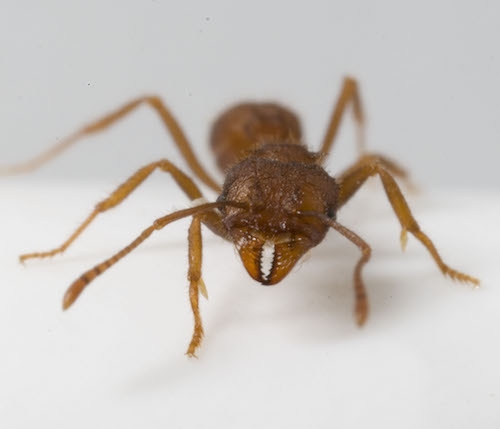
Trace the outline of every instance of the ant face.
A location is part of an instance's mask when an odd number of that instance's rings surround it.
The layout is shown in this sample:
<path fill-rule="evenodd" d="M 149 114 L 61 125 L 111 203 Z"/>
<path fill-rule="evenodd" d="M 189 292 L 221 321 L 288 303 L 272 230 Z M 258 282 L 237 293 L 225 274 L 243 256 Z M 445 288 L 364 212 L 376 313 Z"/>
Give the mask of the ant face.
<path fill-rule="evenodd" d="M 219 201 L 231 201 L 241 203 L 243 207 L 225 207 L 222 211 L 224 224 L 239 253 L 246 270 L 253 279 L 265 285 L 276 284 L 284 278 L 307 251 L 322 241 L 329 227 L 317 214 L 335 216 L 331 209 L 335 206 L 337 188 L 334 180 L 314 164 L 290 166 L 280 161 L 250 157 L 247 161 L 243 161 L 229 173 Z"/>

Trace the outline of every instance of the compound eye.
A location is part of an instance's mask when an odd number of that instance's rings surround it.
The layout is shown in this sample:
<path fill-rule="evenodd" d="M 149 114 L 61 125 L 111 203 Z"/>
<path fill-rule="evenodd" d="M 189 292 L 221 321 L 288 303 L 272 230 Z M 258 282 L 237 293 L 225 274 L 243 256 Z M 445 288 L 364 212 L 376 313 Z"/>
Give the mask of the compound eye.
<path fill-rule="evenodd" d="M 334 207 L 333 206 L 329 206 L 327 209 L 327 216 L 332 219 L 335 220 L 336 218 L 336 211 Z"/>

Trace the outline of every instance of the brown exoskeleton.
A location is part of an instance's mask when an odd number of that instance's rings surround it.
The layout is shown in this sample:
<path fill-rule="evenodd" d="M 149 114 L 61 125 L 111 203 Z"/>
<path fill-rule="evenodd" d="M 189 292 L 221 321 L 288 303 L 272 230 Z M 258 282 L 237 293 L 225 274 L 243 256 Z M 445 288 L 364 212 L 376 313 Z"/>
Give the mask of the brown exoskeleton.
<path fill-rule="evenodd" d="M 226 175 L 222 189 L 199 163 L 178 123 L 160 99 L 154 95 L 136 99 L 85 127 L 31 161 L 1 170 L 3 174 L 12 174 L 35 169 L 86 135 L 102 131 L 141 105 L 147 104 L 157 112 L 192 171 L 199 179 L 219 194 L 216 202 L 201 204 L 160 217 L 131 243 L 110 258 L 84 273 L 70 286 L 64 297 L 63 308 L 69 308 L 88 284 L 134 249 L 154 232 L 181 218 L 192 216 L 188 235 L 189 251 L 189 295 L 194 318 L 194 332 L 186 354 L 193 356 L 200 345 L 203 333 L 198 301 L 200 293 L 206 296 L 206 290 L 201 276 L 202 254 L 201 222 L 218 235 L 234 243 L 249 276 L 264 285 L 272 285 L 281 281 L 307 251 L 321 242 L 331 227 L 357 246 L 363 254 L 354 268 L 355 314 L 358 325 L 364 324 L 368 314 L 368 303 L 361 272 L 370 257 L 371 248 L 362 238 L 336 221 L 336 213 L 355 193 L 370 176 L 378 175 L 402 228 L 401 241 L 404 248 L 408 231 L 414 235 L 427 249 L 442 272 L 453 279 L 478 285 L 478 279 L 453 269 L 443 262 L 430 238 L 422 231 L 414 218 L 394 177 L 406 178 L 405 171 L 386 157 L 363 152 L 364 118 L 356 80 L 346 78 L 333 112 L 319 152 L 309 152 L 302 142 L 300 124 L 296 115 L 285 107 L 270 103 L 245 103 L 237 105 L 224 112 L 212 126 L 211 143 L 219 165 Z M 77 230 L 60 246 L 50 251 L 25 254 L 20 257 L 21 261 L 52 256 L 65 251 L 70 245 L 98 215 L 118 205 L 154 171 L 158 169 L 170 174 L 191 200 L 200 200 L 203 196 L 199 189 L 187 175 L 164 158 L 143 167 L 121 185 L 107 198 L 99 203 Z M 352 166 L 335 178 L 328 175 L 322 166 L 332 147 L 342 117 L 348 105 L 352 105 L 362 155 Z"/>

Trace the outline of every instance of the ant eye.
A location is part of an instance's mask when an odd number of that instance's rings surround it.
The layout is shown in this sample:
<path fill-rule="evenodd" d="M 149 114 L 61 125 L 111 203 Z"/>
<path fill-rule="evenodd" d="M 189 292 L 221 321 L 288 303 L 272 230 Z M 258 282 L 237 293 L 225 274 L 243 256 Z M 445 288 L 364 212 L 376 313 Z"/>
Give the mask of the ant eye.
<path fill-rule="evenodd" d="M 327 216 L 332 219 L 335 220 L 336 218 L 336 212 L 334 207 L 330 206 L 327 209 Z"/>

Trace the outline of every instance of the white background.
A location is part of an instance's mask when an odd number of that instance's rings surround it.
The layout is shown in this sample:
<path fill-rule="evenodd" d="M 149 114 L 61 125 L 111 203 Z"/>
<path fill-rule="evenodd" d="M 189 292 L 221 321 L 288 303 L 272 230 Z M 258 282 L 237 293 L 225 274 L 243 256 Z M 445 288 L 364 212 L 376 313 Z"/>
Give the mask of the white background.
<path fill-rule="evenodd" d="M 0 426 L 5 427 L 316 427 L 499 427 L 500 382 L 498 338 L 499 216 L 500 63 L 498 2 L 312 2 L 166 2 L 158 1 L 2 2 L 0 6 L 0 165 L 26 160 L 86 122 L 139 94 L 158 93 L 176 114 L 205 165 L 212 171 L 214 163 L 206 143 L 210 123 L 219 110 L 239 99 L 277 99 L 294 107 L 302 117 L 309 146 L 317 148 L 344 74 L 359 79 L 369 121 L 368 146 L 391 156 L 409 168 L 423 192 L 409 197 L 417 219 L 433 239 L 448 263 L 482 278 L 482 289 L 475 291 L 442 278 L 429 256 L 411 237 L 406 255 L 400 253 L 398 225 L 378 184 L 369 185 L 338 217 L 365 238 L 375 250 L 365 275 L 372 311 L 367 326 L 358 331 L 352 317 L 352 270 L 358 251 L 333 233 L 308 260 L 275 288 L 261 288 L 247 276 L 231 246 L 205 233 L 204 276 L 211 299 L 201 307 L 207 333 L 198 361 L 183 356 L 192 330 L 186 283 L 186 221 L 168 228 L 99 279 L 67 314 L 59 310 L 65 287 L 82 272 L 124 246 L 153 219 L 187 203 L 166 177 L 156 176 L 116 211 L 102 216 L 64 257 L 19 266 L 15 256 L 22 252 L 53 248 L 77 226 L 95 203 L 144 163 L 165 157 L 186 168 L 155 115 L 145 107 L 103 135 L 90 138 L 42 169 L 24 177 L 0 178 Z M 333 174 L 354 158 L 352 122 L 346 121 L 327 169 Z"/>

